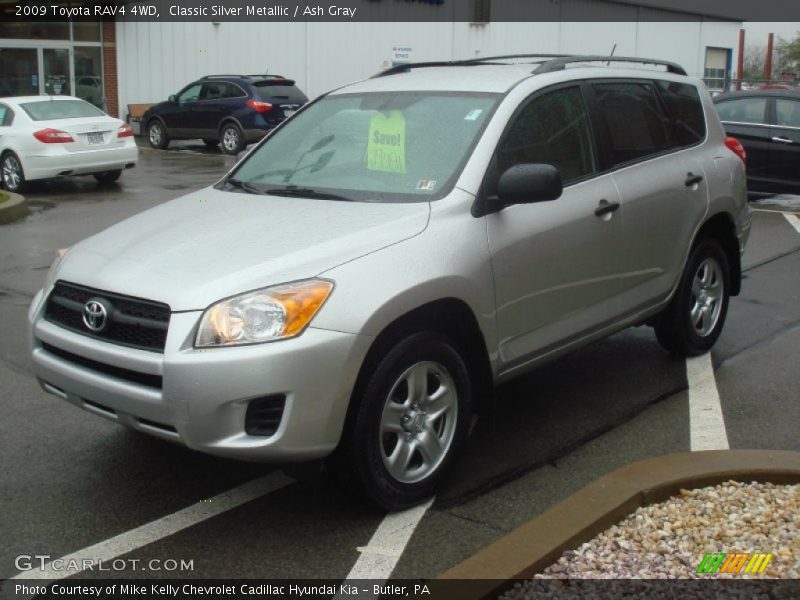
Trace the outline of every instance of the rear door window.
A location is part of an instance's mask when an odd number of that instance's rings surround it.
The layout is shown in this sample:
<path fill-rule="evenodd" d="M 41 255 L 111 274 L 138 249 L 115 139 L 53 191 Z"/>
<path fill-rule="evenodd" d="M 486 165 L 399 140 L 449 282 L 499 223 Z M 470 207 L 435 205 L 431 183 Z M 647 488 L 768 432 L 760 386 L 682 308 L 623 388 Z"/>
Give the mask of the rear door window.
<path fill-rule="evenodd" d="M 766 114 L 767 100 L 763 98 L 751 97 L 753 98 L 741 98 L 723 101 L 716 104 L 716 108 L 721 120 L 727 122 L 749 123 L 756 124 L 767 124 Z"/>
<path fill-rule="evenodd" d="M 13 120 L 13 113 L 11 109 L 7 106 L 3 104 L 0 104 L 0 126 L 8 126 L 12 124 Z"/>
<path fill-rule="evenodd" d="M 598 106 L 601 125 L 605 133 L 604 137 L 608 142 L 613 164 L 618 165 L 661 153 L 675 146 L 671 132 L 671 124 L 661 108 L 652 85 L 648 82 L 606 82 L 592 84 Z"/>
<path fill-rule="evenodd" d="M 202 100 L 207 100 L 211 101 L 218 100 L 225 97 L 227 84 L 223 82 L 215 82 L 211 83 L 204 83 L 200 98 Z"/>
<path fill-rule="evenodd" d="M 800 101 L 796 100 L 777 98 L 775 107 L 776 113 L 776 124 L 780 126 L 798 128 L 800 128 Z"/>
<path fill-rule="evenodd" d="M 672 119 L 675 139 L 678 146 L 689 146 L 700 142 L 705 138 L 706 128 L 703 107 L 697 88 L 691 85 L 670 81 L 657 81 L 658 89 L 666 105 Z"/>

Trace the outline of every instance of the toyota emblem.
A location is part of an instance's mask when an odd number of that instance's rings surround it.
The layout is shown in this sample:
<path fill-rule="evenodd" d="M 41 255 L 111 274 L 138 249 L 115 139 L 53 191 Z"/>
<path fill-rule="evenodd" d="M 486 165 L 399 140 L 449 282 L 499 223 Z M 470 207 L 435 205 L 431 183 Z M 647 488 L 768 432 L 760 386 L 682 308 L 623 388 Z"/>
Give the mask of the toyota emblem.
<path fill-rule="evenodd" d="M 87 328 L 94 332 L 100 332 L 106 327 L 108 318 L 108 312 L 104 304 L 97 300 L 89 300 L 85 305 L 83 309 L 83 321 Z"/>

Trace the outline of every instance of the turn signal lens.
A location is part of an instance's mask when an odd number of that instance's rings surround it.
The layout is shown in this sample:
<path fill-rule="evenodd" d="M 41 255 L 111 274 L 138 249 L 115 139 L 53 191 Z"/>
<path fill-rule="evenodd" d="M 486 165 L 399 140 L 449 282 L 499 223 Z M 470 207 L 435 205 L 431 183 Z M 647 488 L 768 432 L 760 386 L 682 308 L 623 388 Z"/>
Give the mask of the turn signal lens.
<path fill-rule="evenodd" d="M 303 332 L 333 290 L 333 283 L 326 280 L 309 280 L 265 288 L 221 301 L 207 309 L 201 319 L 194 347 L 214 347 L 261 343 L 294 337 Z"/>
<path fill-rule="evenodd" d="M 126 123 L 121 126 L 118 130 L 117 136 L 118 138 L 133 137 L 133 131 L 131 127 Z"/>
<path fill-rule="evenodd" d="M 46 128 L 33 133 L 33 136 L 42 143 L 65 143 L 74 142 L 74 140 L 70 134 L 63 131 L 50 128 Z"/>

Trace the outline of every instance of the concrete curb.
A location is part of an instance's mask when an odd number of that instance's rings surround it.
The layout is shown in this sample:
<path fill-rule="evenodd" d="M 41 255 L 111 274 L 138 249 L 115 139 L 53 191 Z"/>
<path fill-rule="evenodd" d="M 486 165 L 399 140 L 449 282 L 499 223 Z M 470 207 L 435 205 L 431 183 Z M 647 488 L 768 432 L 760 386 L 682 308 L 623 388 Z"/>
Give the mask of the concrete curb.
<path fill-rule="evenodd" d="M 23 196 L 3 190 L 2 193 L 9 195 L 9 199 L 4 202 L 0 203 L 0 224 L 5 224 L 13 222 L 26 216 L 30 212 Z"/>
<path fill-rule="evenodd" d="M 509 587 L 510 580 L 530 578 L 556 561 L 565 550 L 575 548 L 643 506 L 660 502 L 676 494 L 681 488 L 690 489 L 714 485 L 730 480 L 745 482 L 753 481 L 789 484 L 800 482 L 800 453 L 788 451 L 756 450 L 724 450 L 680 453 L 640 461 L 607 474 L 446 572 L 430 583 L 432 591 L 440 580 L 443 584 L 435 597 L 475 600 L 493 598 Z M 441 580 L 461 580 L 463 585 L 455 585 Z"/>

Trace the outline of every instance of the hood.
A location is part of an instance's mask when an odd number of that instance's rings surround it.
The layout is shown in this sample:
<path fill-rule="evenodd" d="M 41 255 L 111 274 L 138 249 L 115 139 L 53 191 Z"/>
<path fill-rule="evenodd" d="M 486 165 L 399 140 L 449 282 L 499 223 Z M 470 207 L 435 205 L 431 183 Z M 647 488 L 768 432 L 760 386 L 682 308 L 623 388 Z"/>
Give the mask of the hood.
<path fill-rule="evenodd" d="M 56 278 L 102 290 L 168 303 L 173 311 L 204 309 L 218 300 L 262 287 L 312 277 L 341 264 L 418 234 L 427 226 L 430 208 L 428 203 L 395 204 L 351 202 L 256 195 L 223 191 L 207 188 L 143 212 L 81 242 L 71 249 L 59 267 Z"/>

